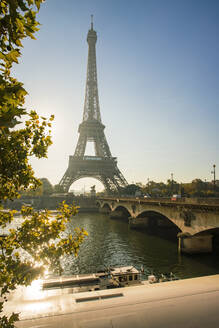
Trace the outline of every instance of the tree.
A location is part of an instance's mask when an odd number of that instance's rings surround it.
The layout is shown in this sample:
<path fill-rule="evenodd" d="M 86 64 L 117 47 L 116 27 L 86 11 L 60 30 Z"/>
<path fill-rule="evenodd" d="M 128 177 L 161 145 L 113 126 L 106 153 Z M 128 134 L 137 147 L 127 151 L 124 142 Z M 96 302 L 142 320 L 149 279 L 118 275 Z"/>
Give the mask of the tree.
<path fill-rule="evenodd" d="M 54 190 L 53 191 L 53 187 L 49 180 L 46 178 L 41 178 L 40 180 L 42 184 L 42 194 L 44 195 L 48 195 L 52 194 Z"/>
<path fill-rule="evenodd" d="M 139 191 L 141 191 L 141 187 L 139 185 L 135 184 L 130 184 L 128 185 L 122 189 L 122 194 L 133 196 L 135 196 L 135 193 Z"/>
<path fill-rule="evenodd" d="M 190 183 L 185 183 L 184 186 L 183 184 L 186 195 L 193 197 L 218 197 L 219 195 L 219 188 L 212 183 L 211 182 L 203 181 L 200 179 L 196 178 Z"/>
<path fill-rule="evenodd" d="M 27 93 L 22 83 L 16 80 L 11 74 L 12 65 L 18 62 L 21 52 L 22 40 L 27 37 L 34 39 L 34 34 L 38 29 L 38 23 L 35 18 L 43 0 L 0 0 L 0 128 L 0 230 L 4 229 L 14 218 L 14 211 L 3 211 L 3 202 L 8 199 L 12 200 L 19 197 L 22 190 L 34 189 L 40 186 L 40 180 L 36 178 L 29 162 L 31 155 L 39 158 L 46 157 L 48 147 L 51 143 L 50 129 L 53 116 L 48 119 L 38 116 L 35 111 L 28 112 L 24 108 L 25 97 Z M 21 211 L 22 220 L 20 226 L 10 230 L 9 234 L 0 235 L 0 328 L 14 328 L 14 322 L 18 320 L 18 314 L 12 313 L 10 317 L 3 315 L 3 307 L 9 292 L 15 289 L 17 285 L 28 285 L 44 271 L 45 267 L 55 267 L 60 275 L 62 271 L 61 257 L 66 254 L 77 254 L 81 243 L 86 235 L 85 230 L 75 229 L 73 236 L 66 233 L 63 239 L 59 235 L 65 231 L 66 225 L 77 211 L 75 206 L 67 206 L 64 202 L 60 207 L 57 217 L 53 217 L 49 211 L 37 213 L 30 207 L 23 207 Z M 19 251 L 22 248 L 31 256 L 23 260 Z M 22 122 L 22 129 L 17 125 Z"/>
<path fill-rule="evenodd" d="M 63 193 L 63 187 L 58 184 L 54 185 L 54 193 Z"/>
<path fill-rule="evenodd" d="M 34 189 L 28 190 L 20 190 L 20 193 L 21 197 L 33 197 L 47 195 L 45 196 L 51 195 L 54 191 L 54 189 L 52 185 L 48 179 L 46 178 L 41 178 L 39 179 L 40 183 L 40 186 L 33 190 Z"/>

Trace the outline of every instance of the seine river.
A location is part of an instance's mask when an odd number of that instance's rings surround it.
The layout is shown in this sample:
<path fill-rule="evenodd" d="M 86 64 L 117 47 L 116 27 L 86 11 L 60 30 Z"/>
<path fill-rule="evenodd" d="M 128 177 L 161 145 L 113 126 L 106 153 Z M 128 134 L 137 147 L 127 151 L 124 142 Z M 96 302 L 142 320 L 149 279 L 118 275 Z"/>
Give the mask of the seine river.
<path fill-rule="evenodd" d="M 117 266 L 132 265 L 140 269 L 143 265 L 145 277 L 152 272 L 156 274 L 173 272 L 178 278 L 188 278 L 214 274 L 219 273 L 219 254 L 210 254 L 192 256 L 186 255 L 179 255 L 177 249 L 177 242 L 166 240 L 156 236 L 149 235 L 145 232 L 138 231 L 129 229 L 128 224 L 122 221 L 112 220 L 106 215 L 97 213 L 81 213 L 74 216 L 68 230 L 70 231 L 77 227 L 82 227 L 87 231 L 89 235 L 81 246 L 78 257 L 76 258 L 72 256 L 65 259 L 64 262 L 65 274 L 90 273 L 95 272 L 109 266 Z"/>

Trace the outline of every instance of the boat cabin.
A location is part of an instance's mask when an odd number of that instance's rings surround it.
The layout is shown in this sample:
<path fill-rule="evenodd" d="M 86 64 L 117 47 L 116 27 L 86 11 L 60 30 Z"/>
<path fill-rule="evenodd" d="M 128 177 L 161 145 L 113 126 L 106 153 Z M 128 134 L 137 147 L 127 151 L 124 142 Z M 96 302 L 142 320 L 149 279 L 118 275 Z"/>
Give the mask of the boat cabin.
<path fill-rule="evenodd" d="M 142 273 L 132 266 L 128 266 L 124 267 L 124 266 L 122 267 L 117 267 L 110 269 L 110 273 L 112 277 L 112 279 L 117 281 L 121 286 L 129 285 L 139 283 L 141 279 L 140 274 Z"/>

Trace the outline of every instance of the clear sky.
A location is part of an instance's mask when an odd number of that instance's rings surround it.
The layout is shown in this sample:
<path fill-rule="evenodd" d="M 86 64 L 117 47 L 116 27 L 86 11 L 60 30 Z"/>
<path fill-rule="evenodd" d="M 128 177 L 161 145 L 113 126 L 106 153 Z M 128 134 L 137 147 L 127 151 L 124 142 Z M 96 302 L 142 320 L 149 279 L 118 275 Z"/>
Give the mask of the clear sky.
<path fill-rule="evenodd" d="M 175 180 L 179 182 L 188 182 L 195 178 L 212 180 L 212 166 L 216 163 L 216 175 L 219 168 L 219 0 L 93 0 L 48 0 L 42 5 L 38 18 L 42 25 L 36 41 L 28 40 L 24 42 L 23 55 L 19 65 L 14 68 L 15 75 L 23 82 L 29 94 L 26 103 L 27 108 L 32 108 L 42 115 L 56 114 L 53 129 L 53 144 L 50 148 L 47 160 L 33 160 L 32 165 L 38 177 L 46 177 L 54 184 L 58 183 L 67 169 L 69 155 L 73 155 L 78 138 L 78 126 L 82 120 L 85 90 L 88 46 L 86 40 L 88 30 L 90 26 L 90 15 L 94 14 L 94 28 L 97 32 L 98 38 L 96 47 L 99 96 L 102 121 L 106 127 L 105 132 L 112 154 L 118 158 L 118 166 L 129 183 L 138 182 L 146 183 L 147 179 L 166 182 L 172 173 Z M 95 180 L 82 179 L 72 185 L 72 189 L 78 189 L 94 184 L 101 189 L 102 185 Z"/>

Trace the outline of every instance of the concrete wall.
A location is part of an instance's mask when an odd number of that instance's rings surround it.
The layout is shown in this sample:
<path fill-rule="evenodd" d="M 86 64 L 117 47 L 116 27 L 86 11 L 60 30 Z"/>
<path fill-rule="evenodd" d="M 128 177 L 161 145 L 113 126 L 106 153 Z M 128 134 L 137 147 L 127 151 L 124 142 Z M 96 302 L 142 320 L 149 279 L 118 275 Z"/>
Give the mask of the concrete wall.
<path fill-rule="evenodd" d="M 67 195 L 59 196 L 46 196 L 27 198 L 23 198 L 17 199 L 13 201 L 7 201 L 6 206 L 7 207 L 11 209 L 15 209 L 20 210 L 21 206 L 25 204 L 29 204 L 38 210 L 40 209 L 44 209 L 46 208 L 50 210 L 54 210 L 58 208 L 59 204 L 63 202 L 64 201 L 68 204 L 72 204 L 73 202 L 76 206 L 80 206 L 79 212 L 80 211 L 90 211 L 94 212 L 94 211 L 98 212 L 98 208 L 96 202 L 96 198 L 94 197 L 86 197 L 70 195 L 66 194 Z"/>

